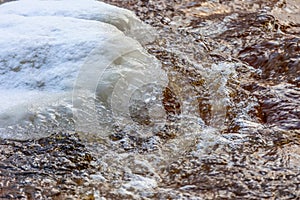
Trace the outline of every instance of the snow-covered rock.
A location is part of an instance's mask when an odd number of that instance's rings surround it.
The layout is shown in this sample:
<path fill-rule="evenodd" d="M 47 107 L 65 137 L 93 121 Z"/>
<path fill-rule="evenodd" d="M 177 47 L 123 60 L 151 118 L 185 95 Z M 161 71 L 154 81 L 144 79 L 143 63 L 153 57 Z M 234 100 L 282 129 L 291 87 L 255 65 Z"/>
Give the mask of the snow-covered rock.
<path fill-rule="evenodd" d="M 30 133 L 18 135 L 18 138 L 14 137 L 14 132 L 20 132 L 14 125 L 27 116 L 32 122 L 32 116 L 37 116 L 36 112 L 43 110 L 47 105 L 58 106 L 74 101 L 77 109 L 88 102 L 82 102 L 80 98 L 99 96 L 103 99 L 110 100 L 114 87 L 118 85 L 120 76 L 124 77 L 122 84 L 122 93 L 129 88 L 137 88 L 141 85 L 151 83 L 166 85 L 167 79 L 156 59 L 145 52 L 140 44 L 152 37 L 149 26 L 142 23 L 132 12 L 93 0 L 23 0 L 6 3 L 0 6 L 0 117 L 0 137 L 6 138 L 23 139 L 44 136 L 40 135 L 34 136 Z M 85 115 L 86 109 L 78 114 L 80 123 L 87 123 L 89 119 Z M 129 101 L 128 96 L 122 94 L 126 100 L 122 100 L 125 105 L 120 105 L 122 112 L 126 112 L 126 101 Z M 108 109 L 112 107 L 109 102 L 105 102 Z M 95 113 L 88 115 L 95 119 L 96 113 Z M 80 128 L 81 132 L 86 130 L 85 126 Z M 13 130 L 8 134 L 7 127 Z M 98 82 L 104 82 L 100 88 Z M 129 96 L 134 92 L 129 89 Z M 96 89 L 101 94 L 95 94 Z M 45 119 L 44 123 L 51 123 Z M 68 108 L 73 106 L 67 104 Z M 22 127 L 22 131 L 27 130 Z"/>

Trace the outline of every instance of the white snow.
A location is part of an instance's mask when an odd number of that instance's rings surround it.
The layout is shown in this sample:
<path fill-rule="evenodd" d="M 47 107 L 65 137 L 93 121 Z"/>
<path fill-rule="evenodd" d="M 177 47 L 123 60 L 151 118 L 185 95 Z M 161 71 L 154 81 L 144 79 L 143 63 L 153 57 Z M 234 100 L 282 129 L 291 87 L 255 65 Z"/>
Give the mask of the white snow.
<path fill-rule="evenodd" d="M 30 17 L 33 16 L 48 16 L 69 17 L 88 20 L 98 21 L 114 25 L 120 30 L 133 37 L 140 42 L 146 42 L 154 38 L 150 35 L 154 32 L 151 27 L 141 22 L 131 11 L 93 0 L 24 0 L 20 1 L 15 1 L 4 4 L 0 6 L 0 14 L 13 14 Z"/>
<path fill-rule="evenodd" d="M 106 41 L 117 36 L 127 40 L 123 33 L 111 25 L 99 22 L 65 17 L 51 17 L 47 16 L 39 17 L 26 17 L 15 15 L 0 15 L 6 19 L 0 22 L 0 52 L 1 74 L 5 74 L 5 76 L 0 76 L 0 88 L 27 88 L 34 89 L 38 88 L 49 89 L 64 89 L 72 86 L 74 78 L 78 69 L 83 63 L 88 54 L 94 49 L 99 46 L 105 47 Z M 110 52 L 110 49 L 105 50 Z M 137 42 L 133 41 L 133 44 Z"/>

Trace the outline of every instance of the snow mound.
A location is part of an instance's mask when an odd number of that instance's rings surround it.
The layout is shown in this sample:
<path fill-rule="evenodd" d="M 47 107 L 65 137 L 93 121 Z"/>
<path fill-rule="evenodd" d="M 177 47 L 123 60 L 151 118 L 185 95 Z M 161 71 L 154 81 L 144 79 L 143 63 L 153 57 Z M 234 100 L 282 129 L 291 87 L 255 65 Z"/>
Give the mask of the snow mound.
<path fill-rule="evenodd" d="M 51 0 L 23 0 L 1 4 L 0 9 L 0 25 L 0 95 L 0 138 L 26 139 L 44 136 L 42 131 L 34 135 L 23 127 L 20 130 L 15 125 L 25 118 L 33 123 L 42 121 L 52 127 L 51 123 L 44 115 L 42 120 L 36 119 L 47 106 L 60 106 L 67 103 L 66 109 L 72 108 L 72 97 L 76 96 L 77 109 L 81 106 L 80 102 L 81 94 L 74 94 L 74 90 L 88 96 L 95 96 L 96 89 L 100 91 L 100 95 L 111 96 L 113 85 L 118 82 L 116 74 L 120 74 L 135 80 L 135 84 L 142 84 L 145 80 L 157 82 L 165 85 L 167 79 L 160 67 L 159 62 L 143 50 L 141 43 L 146 42 L 154 35 L 150 34 L 152 30 L 148 25 L 144 24 L 130 11 L 93 0 L 63 0 L 59 1 Z M 108 77 L 102 89 L 97 86 L 103 74 Z M 56 126 L 62 126 L 55 118 Z M 16 132 L 21 132 L 25 132 L 15 137 Z M 117 64 L 112 65 L 117 59 Z M 136 79 L 136 75 L 141 76 Z M 56 117 L 51 116 L 51 120 Z M 86 115 L 81 117 L 86 119 Z M 69 118 L 69 122 L 74 120 Z M 129 85 L 127 87 L 135 88 Z"/>

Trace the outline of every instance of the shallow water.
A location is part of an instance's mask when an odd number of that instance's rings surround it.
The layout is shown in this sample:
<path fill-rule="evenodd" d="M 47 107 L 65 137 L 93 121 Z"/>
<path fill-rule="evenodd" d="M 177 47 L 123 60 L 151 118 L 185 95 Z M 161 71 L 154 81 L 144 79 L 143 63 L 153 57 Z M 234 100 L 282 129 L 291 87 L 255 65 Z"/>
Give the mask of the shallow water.
<path fill-rule="evenodd" d="M 83 141 L 78 140 L 79 135 L 72 133 L 57 133 L 47 138 L 22 142 L 1 140 L 1 159 L 0 168 L 1 188 L 0 193 L 3 199 L 65 199 L 69 197 L 76 199 L 99 199 L 103 196 L 107 199 L 293 199 L 299 198 L 300 164 L 300 31 L 299 26 L 300 2 L 296 0 L 280 1 L 174 1 L 163 1 L 107 0 L 107 2 L 132 10 L 144 21 L 157 28 L 157 40 L 153 43 L 145 45 L 146 50 L 160 60 L 169 78 L 168 88 L 164 91 L 162 102 L 168 119 L 162 128 L 145 135 L 137 134 L 136 127 L 117 129 L 106 138 L 97 138 L 86 135 L 80 136 Z M 135 118 L 141 124 L 149 124 L 147 116 L 140 115 L 138 110 Z"/>

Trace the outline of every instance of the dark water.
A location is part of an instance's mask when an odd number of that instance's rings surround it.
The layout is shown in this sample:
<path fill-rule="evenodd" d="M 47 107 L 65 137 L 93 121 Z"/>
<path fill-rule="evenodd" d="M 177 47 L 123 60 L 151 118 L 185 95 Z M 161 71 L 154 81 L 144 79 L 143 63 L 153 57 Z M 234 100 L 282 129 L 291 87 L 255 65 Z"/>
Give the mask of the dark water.
<path fill-rule="evenodd" d="M 106 0 L 105 2 L 132 10 L 144 21 L 157 28 L 158 40 L 144 47 L 161 61 L 164 69 L 168 72 L 170 83 L 164 94 L 164 106 L 170 118 L 170 124 L 166 130 L 148 138 L 141 138 L 114 132 L 107 141 L 101 140 L 91 143 L 81 142 L 76 134 L 58 133 L 44 139 L 21 142 L 0 140 L 0 199 L 77 199 L 138 199 L 300 199 L 300 27 L 300 0 L 273 1 L 207 1 L 170 1 Z M 189 117 L 200 116 L 206 127 L 190 126 L 177 130 L 175 118 L 185 112 Z M 181 102 L 186 101 L 189 106 L 185 108 Z"/>

